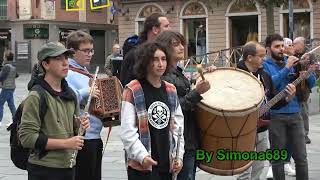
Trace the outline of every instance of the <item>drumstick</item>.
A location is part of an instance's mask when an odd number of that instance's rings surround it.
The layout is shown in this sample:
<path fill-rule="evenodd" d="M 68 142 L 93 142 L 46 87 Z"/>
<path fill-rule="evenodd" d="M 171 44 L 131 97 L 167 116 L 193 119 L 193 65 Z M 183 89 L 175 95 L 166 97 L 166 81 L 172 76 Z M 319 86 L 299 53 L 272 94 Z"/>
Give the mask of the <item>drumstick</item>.
<path fill-rule="evenodd" d="M 197 67 L 198 72 L 200 75 L 203 81 L 204 79 L 205 81 L 205 78 L 203 74 L 203 69 L 201 64 L 198 64 Z"/>

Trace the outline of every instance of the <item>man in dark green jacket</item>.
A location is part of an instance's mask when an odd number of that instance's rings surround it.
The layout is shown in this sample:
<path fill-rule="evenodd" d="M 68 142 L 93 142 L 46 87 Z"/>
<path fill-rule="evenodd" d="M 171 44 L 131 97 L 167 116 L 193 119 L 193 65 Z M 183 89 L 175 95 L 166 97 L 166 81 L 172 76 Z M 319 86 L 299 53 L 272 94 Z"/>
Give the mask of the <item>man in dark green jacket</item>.
<path fill-rule="evenodd" d="M 45 91 L 46 96 L 47 110 L 43 120 L 39 118 L 39 101 L 40 97 L 37 91 L 31 91 L 25 101 L 23 110 L 19 132 L 19 136 L 22 145 L 26 148 L 34 149 L 29 156 L 27 168 L 29 180 L 38 180 L 42 179 L 51 180 L 74 180 L 74 167 L 70 169 L 70 161 L 75 150 L 81 150 L 84 142 L 82 136 L 77 136 L 79 124 L 77 120 L 80 120 L 82 127 L 86 130 L 89 126 L 89 121 L 87 116 L 76 118 L 79 114 L 79 107 L 75 96 L 64 78 L 67 76 L 69 64 L 67 58 L 72 52 L 59 43 L 50 42 L 41 47 L 38 53 L 39 67 L 45 73 L 38 75 L 34 75 L 28 85 L 29 90 L 36 85 L 40 85 Z"/>

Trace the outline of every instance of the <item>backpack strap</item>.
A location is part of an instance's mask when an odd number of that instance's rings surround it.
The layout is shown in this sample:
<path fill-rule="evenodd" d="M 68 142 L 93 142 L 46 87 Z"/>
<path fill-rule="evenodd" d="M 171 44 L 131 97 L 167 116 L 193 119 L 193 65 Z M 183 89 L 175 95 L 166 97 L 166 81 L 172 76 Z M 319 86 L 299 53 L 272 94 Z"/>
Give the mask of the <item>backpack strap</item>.
<path fill-rule="evenodd" d="M 44 117 L 46 113 L 47 109 L 47 105 L 46 94 L 45 89 L 39 85 L 34 85 L 31 89 L 31 91 L 36 91 L 39 95 L 40 98 L 39 103 L 39 113 L 41 121 L 42 122 L 44 121 Z"/>

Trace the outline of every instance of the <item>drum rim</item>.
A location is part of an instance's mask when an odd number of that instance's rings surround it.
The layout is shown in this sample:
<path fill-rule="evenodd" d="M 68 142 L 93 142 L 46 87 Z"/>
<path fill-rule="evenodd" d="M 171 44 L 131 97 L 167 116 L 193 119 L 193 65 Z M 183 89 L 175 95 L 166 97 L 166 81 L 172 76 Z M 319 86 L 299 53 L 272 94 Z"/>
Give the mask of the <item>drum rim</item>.
<path fill-rule="evenodd" d="M 243 172 L 249 168 L 251 166 L 252 166 L 253 161 L 250 161 L 245 165 L 236 169 L 231 170 L 227 170 L 219 169 L 209 166 L 200 162 L 198 166 L 200 169 L 208 173 L 217 175 L 228 176 L 239 174 Z"/>
<path fill-rule="evenodd" d="M 248 108 L 236 110 L 231 110 L 229 109 L 225 110 L 212 107 L 205 103 L 204 104 L 201 100 L 197 105 L 199 105 L 197 106 L 205 110 L 213 113 L 218 115 L 225 116 L 243 116 L 243 115 L 251 113 L 257 110 L 258 110 L 262 103 L 264 98 L 264 96 L 262 96 L 260 101 L 252 106 Z M 215 71 L 224 70 L 232 70 L 239 71 L 248 75 L 252 77 L 260 86 L 261 94 L 265 95 L 264 94 L 264 88 L 262 82 L 258 80 L 255 76 L 248 72 L 244 70 L 234 67 L 220 67 L 215 70 Z M 199 76 L 198 80 L 200 78 Z"/>

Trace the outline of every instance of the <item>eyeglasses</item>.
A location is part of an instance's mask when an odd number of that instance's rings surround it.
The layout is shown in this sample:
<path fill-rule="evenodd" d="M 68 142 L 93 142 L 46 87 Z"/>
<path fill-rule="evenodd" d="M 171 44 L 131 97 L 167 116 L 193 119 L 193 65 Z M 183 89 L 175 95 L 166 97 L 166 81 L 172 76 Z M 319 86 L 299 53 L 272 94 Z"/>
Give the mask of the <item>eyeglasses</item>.
<path fill-rule="evenodd" d="M 77 49 L 87 55 L 91 54 L 90 53 L 94 54 L 94 49 Z"/>

